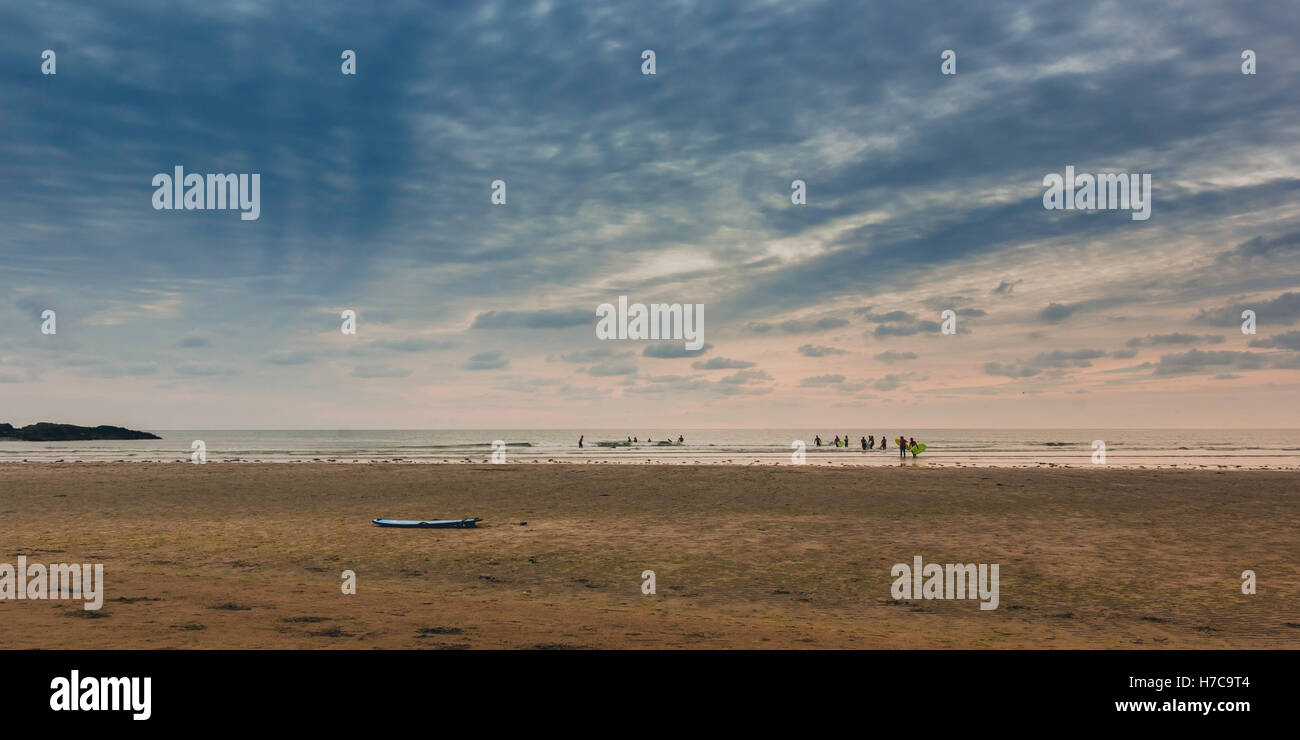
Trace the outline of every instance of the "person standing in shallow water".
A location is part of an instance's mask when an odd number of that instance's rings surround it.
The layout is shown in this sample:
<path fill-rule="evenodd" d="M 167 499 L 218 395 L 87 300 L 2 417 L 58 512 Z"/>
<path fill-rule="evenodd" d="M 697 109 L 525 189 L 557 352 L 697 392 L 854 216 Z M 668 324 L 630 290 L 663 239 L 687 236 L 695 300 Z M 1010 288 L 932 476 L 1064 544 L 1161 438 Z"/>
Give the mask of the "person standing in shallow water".
<path fill-rule="evenodd" d="M 864 452 L 868 449 L 868 442 L 865 436 L 861 438 L 861 447 Z"/>
<path fill-rule="evenodd" d="M 581 450 L 584 447 L 583 442 L 584 441 L 585 435 L 580 435 L 580 440 L 579 438 L 578 445 Z"/>
<path fill-rule="evenodd" d="M 900 434 L 898 441 L 900 460 L 905 460 L 907 451 L 907 447 L 906 436 Z"/>

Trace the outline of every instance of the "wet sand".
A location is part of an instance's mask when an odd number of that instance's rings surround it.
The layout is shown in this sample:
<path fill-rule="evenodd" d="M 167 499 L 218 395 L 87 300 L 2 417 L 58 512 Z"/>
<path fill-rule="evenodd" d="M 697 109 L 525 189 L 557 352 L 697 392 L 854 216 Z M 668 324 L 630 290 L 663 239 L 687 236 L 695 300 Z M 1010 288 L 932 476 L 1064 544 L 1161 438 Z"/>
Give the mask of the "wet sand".
<path fill-rule="evenodd" d="M 0 465 L 0 562 L 103 563 L 106 585 L 104 608 L 89 613 L 76 601 L 0 601 L 0 648 L 1292 648 L 1300 648 L 1300 472 L 1096 469 L 735 467 L 719 466 L 284 464 L 107 464 Z M 970 600 L 891 600 L 891 567 L 918 555 L 928 563 L 999 563 L 999 608 L 986 612 Z M 399 530 L 374 527 L 371 518 L 484 517 L 477 530 Z M 1242 570 L 1258 574 L 1258 594 L 1241 594 Z M 341 593 L 343 570 L 356 572 L 357 594 Z M 643 595 L 641 573 L 653 569 L 658 593 Z"/>

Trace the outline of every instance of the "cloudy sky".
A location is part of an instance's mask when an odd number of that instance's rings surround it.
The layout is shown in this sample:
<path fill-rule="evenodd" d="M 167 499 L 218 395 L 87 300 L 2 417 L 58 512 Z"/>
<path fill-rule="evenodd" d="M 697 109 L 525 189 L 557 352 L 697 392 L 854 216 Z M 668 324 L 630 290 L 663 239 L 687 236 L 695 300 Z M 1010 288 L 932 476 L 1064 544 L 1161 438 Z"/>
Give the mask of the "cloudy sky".
<path fill-rule="evenodd" d="M 891 3 L 739 2 L 187 3 L 6 3 L 0 11 L 0 410 L 0 421 L 110 423 L 146 428 L 789 427 L 1294 427 L 1300 383 L 1300 7 L 1292 3 Z M 705 304 L 705 349 L 689 354 L 670 343 L 596 340 L 595 307 L 623 295 L 636 302 Z M 235 211 L 155 211 L 152 178 L 179 165 L 198 173 L 261 173 L 261 218 L 244 222 Z M 1152 174 L 1151 219 L 1135 222 L 1127 211 L 1046 211 L 1042 178 L 1065 170 Z M 358 312 L 356 336 L 340 332 L 342 310 Z M 357 75 L 341 74 L 342 50 L 356 50 Z M 957 75 L 940 74 L 943 50 L 956 51 Z M 792 180 L 807 182 L 807 204 L 791 204 Z M 956 312 L 958 334 L 940 332 L 941 311 Z M 506 182 L 507 204 L 490 203 L 492 180 Z M 1242 310 L 1257 312 L 1257 334 L 1241 333 Z M 43 50 L 57 52 L 57 74 L 41 74 Z M 1244 49 L 1256 52 L 1257 75 L 1241 74 Z M 57 334 L 41 334 L 44 310 L 56 310 Z M 644 49 L 656 52 L 656 75 L 641 74 Z"/>

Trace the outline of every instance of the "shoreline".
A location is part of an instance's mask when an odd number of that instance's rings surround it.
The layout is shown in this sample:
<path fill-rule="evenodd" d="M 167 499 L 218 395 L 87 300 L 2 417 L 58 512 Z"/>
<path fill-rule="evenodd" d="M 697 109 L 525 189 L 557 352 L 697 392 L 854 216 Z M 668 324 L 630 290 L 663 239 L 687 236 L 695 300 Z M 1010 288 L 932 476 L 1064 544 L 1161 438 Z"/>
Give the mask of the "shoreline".
<path fill-rule="evenodd" d="M 803 468 L 887 469 L 893 468 L 949 469 L 1068 470 L 1142 470 L 1221 471 L 1244 472 L 1249 471 L 1300 472 L 1300 466 L 1203 463 L 1108 462 L 1104 464 L 1052 462 L 1014 463 L 924 460 L 861 462 L 830 460 L 812 460 L 800 464 L 760 459 L 742 463 L 730 459 L 715 461 L 620 460 L 580 459 L 551 459 L 513 460 L 498 465 L 522 467 L 579 466 L 651 467 L 660 466 L 673 468 L 692 467 L 767 467 L 797 470 Z M 201 465 L 277 465 L 371 466 L 376 465 L 454 466 L 474 466 L 492 464 L 490 456 L 479 459 L 461 459 L 417 460 L 402 458 L 370 459 L 336 459 L 322 458 L 300 459 L 209 459 Z M 65 465 L 195 465 L 191 460 L 119 459 L 0 460 L 0 466 Z"/>

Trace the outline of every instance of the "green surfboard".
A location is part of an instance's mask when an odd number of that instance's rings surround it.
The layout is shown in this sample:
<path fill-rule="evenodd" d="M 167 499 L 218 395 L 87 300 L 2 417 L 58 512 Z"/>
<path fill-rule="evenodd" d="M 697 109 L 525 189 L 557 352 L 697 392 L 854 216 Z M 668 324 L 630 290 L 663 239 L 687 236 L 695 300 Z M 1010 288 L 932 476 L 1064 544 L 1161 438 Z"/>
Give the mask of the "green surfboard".
<path fill-rule="evenodd" d="M 915 455 L 919 455 L 925 451 L 926 445 L 922 443 L 918 443 L 910 448 L 912 453 Z"/>

